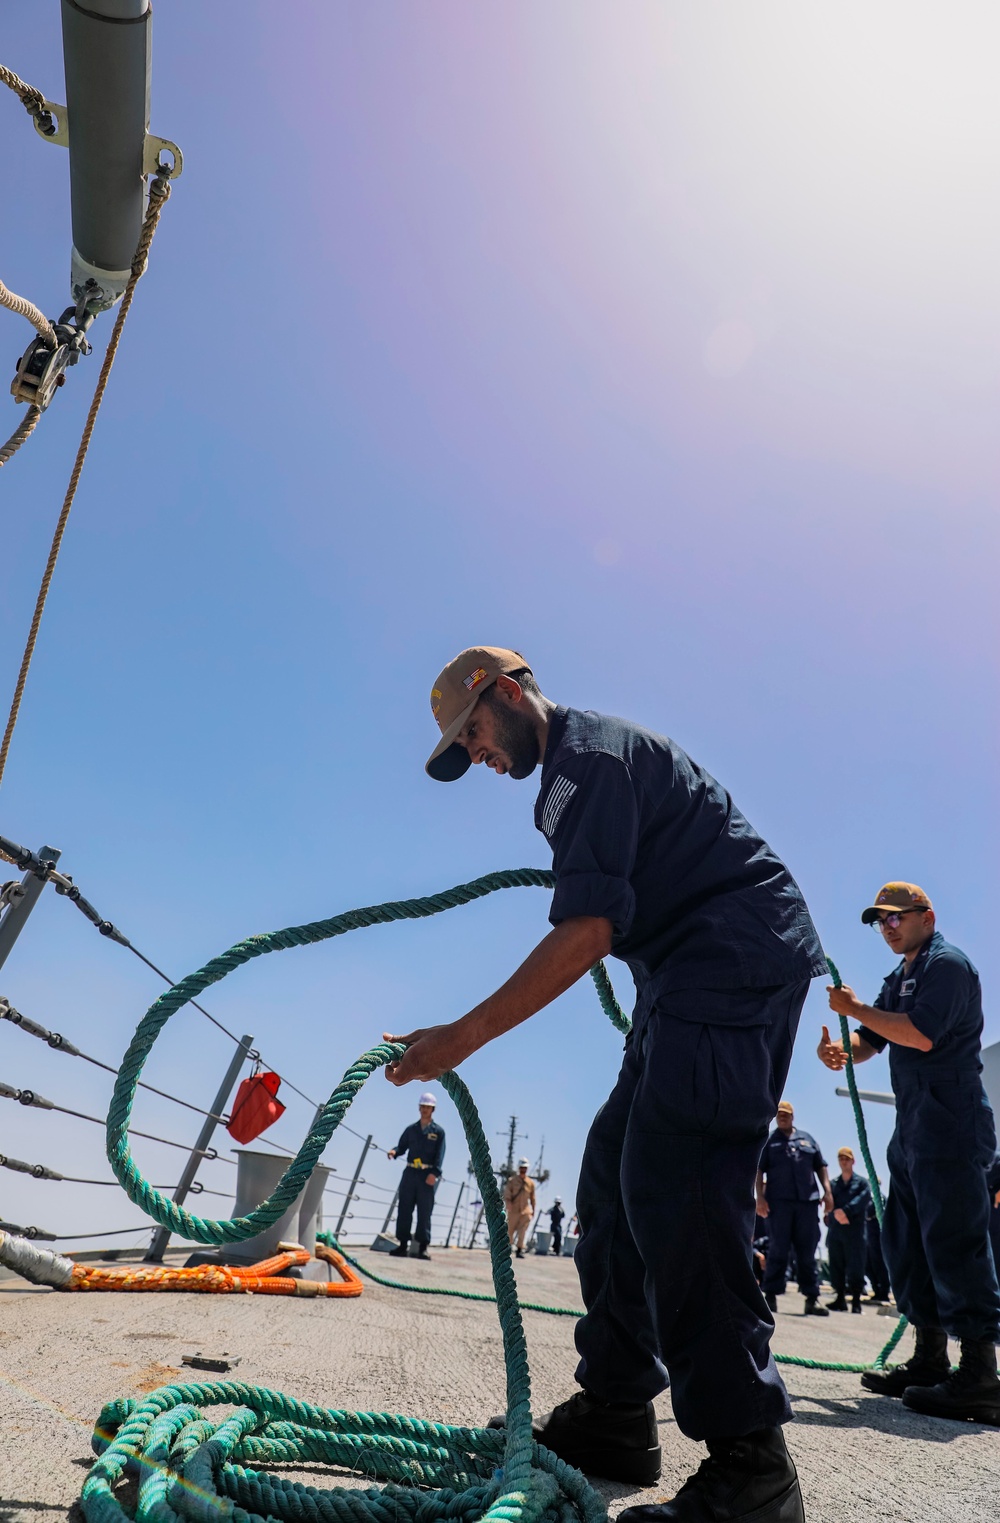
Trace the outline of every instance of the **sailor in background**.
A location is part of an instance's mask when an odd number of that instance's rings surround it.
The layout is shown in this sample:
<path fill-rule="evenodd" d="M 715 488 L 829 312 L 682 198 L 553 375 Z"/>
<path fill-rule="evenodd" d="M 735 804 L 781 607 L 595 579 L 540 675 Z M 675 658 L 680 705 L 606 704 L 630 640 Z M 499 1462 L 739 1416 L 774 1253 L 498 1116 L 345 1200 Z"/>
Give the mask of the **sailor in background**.
<path fill-rule="evenodd" d="M 853 1313 L 860 1314 L 865 1272 L 866 1218 L 873 1199 L 867 1179 L 855 1172 L 853 1150 L 846 1146 L 839 1150 L 838 1157 L 841 1173 L 832 1180 L 834 1210 L 825 1217 L 827 1228 L 827 1251 L 831 1284 L 835 1292 L 835 1300 L 828 1304 L 831 1311 L 846 1312 L 848 1308 L 845 1292 L 851 1293 Z"/>
<path fill-rule="evenodd" d="M 415 1240 L 418 1246 L 416 1257 L 429 1260 L 428 1246 L 431 1234 L 431 1221 L 436 1187 L 440 1179 L 445 1153 L 445 1133 L 443 1127 L 433 1119 L 437 1101 L 432 1092 L 425 1092 L 420 1096 L 419 1109 L 420 1119 L 405 1129 L 396 1147 L 387 1152 L 391 1160 L 405 1153 L 406 1163 L 400 1185 L 396 1231 L 399 1246 L 391 1251 L 391 1256 L 407 1257 L 414 1207 L 417 1217 Z"/>
<path fill-rule="evenodd" d="M 777 1125 L 768 1138 L 761 1155 L 756 1182 L 757 1216 L 766 1218 L 768 1226 L 768 1247 L 762 1288 L 770 1311 L 777 1311 L 777 1297 L 784 1294 L 789 1253 L 794 1247 L 799 1289 L 805 1299 L 804 1315 L 827 1316 L 827 1308 L 819 1304 L 820 1285 L 816 1257 L 820 1236 L 819 1207 L 821 1197 L 825 1214 L 833 1211 L 834 1205 L 826 1163 L 814 1138 L 794 1125 L 794 1108 L 784 1099 L 777 1107 Z"/>
<path fill-rule="evenodd" d="M 556 1196 L 553 1205 L 548 1212 L 552 1242 L 552 1252 L 557 1256 L 561 1253 L 562 1241 L 562 1227 L 565 1216 L 560 1197 Z"/>
<path fill-rule="evenodd" d="M 981 1081 L 982 996 L 978 973 L 964 953 L 938 933 L 930 897 L 914 883 L 887 883 L 861 915 L 902 960 L 886 979 L 872 1007 L 864 1004 L 848 986 L 828 989 L 830 1008 L 862 1023 L 851 1035 L 853 1061 L 861 1063 L 890 1045 L 890 1072 L 896 1100 L 896 1125 L 887 1153 L 891 1184 L 883 1221 L 882 1244 L 896 1302 L 917 1332 L 913 1358 L 887 1371 L 867 1371 L 861 1378 L 866 1389 L 901 1398 L 906 1406 L 928 1415 L 1000 1425 L 1000 1393 L 995 1346 L 1000 1336 L 1000 1294 L 989 1235 L 991 1204 L 986 1175 L 997 1150 L 994 1118 Z M 832 1042 L 824 1026 L 817 1056 L 835 1072 L 847 1063 L 842 1041 Z M 952 1373 L 948 1349 L 948 1335 L 960 1340 L 960 1366 Z"/>
<path fill-rule="evenodd" d="M 507 1219 L 510 1247 L 516 1246 L 516 1258 L 523 1258 L 526 1235 L 534 1216 L 536 1191 L 535 1183 L 529 1176 L 529 1159 L 521 1157 L 518 1161 L 518 1172 L 510 1176 L 504 1185 L 503 1198 Z"/>

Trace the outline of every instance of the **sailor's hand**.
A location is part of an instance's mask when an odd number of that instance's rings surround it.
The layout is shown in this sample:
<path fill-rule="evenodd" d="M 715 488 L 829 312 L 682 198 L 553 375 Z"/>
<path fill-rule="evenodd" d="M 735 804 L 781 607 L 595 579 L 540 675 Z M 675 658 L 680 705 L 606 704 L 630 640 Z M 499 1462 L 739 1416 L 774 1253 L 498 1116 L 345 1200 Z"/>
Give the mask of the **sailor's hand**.
<path fill-rule="evenodd" d="M 831 1191 L 827 1190 L 824 1194 L 822 1202 L 822 1208 L 824 1215 L 829 1215 L 834 1214 L 834 1200 Z"/>
<path fill-rule="evenodd" d="M 423 1028 L 406 1035 L 384 1034 L 384 1041 L 406 1044 L 407 1050 L 401 1058 L 386 1065 L 385 1073 L 388 1080 L 398 1086 L 414 1081 L 425 1081 L 437 1079 L 445 1072 L 458 1066 L 474 1049 L 461 1022 L 454 1022 L 429 1028 Z"/>
<path fill-rule="evenodd" d="M 425 1181 L 427 1185 L 432 1187 L 435 1186 L 438 1181 L 437 1176 L 433 1174 L 428 1174 Z"/>
<path fill-rule="evenodd" d="M 756 1215 L 764 1219 L 769 1216 L 769 1206 L 765 1197 L 758 1197 L 756 1201 Z"/>
<path fill-rule="evenodd" d="M 838 1208 L 833 1213 L 834 1219 L 839 1223 L 843 1225 L 849 1225 L 849 1219 L 844 1209 Z"/>
<path fill-rule="evenodd" d="M 827 986 L 830 1007 L 836 1014 L 860 1020 L 863 1009 L 863 1003 L 849 986 L 843 985 L 838 987 Z"/>
<path fill-rule="evenodd" d="M 387 1153 L 387 1157 L 391 1160 L 395 1159 L 396 1155 L 396 1149 L 390 1149 Z"/>
<path fill-rule="evenodd" d="M 832 1041 L 828 1029 L 824 1024 L 822 1028 L 822 1037 L 817 1049 L 817 1054 L 821 1062 L 834 1072 L 840 1072 L 846 1065 L 847 1059 L 842 1041 Z"/>

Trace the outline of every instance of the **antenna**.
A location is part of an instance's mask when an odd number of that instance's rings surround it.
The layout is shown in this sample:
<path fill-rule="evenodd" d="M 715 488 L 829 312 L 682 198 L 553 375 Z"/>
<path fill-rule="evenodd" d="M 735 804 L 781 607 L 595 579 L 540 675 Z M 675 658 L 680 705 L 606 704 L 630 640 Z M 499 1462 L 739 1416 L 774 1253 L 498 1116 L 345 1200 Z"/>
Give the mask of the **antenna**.
<path fill-rule="evenodd" d="M 514 1158 L 516 1144 L 517 1140 L 527 1140 L 527 1134 L 520 1134 L 517 1130 L 518 1116 L 510 1116 L 508 1129 L 496 1135 L 506 1136 L 508 1141 L 506 1163 L 494 1171 L 505 1180 L 515 1173 Z"/>

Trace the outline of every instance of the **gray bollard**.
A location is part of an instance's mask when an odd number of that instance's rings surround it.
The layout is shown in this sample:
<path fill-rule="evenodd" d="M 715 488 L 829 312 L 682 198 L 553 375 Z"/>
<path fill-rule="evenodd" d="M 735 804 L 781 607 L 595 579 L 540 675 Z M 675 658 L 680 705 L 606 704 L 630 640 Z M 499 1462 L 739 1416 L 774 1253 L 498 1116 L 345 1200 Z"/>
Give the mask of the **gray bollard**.
<path fill-rule="evenodd" d="M 278 1250 L 277 1244 L 282 1241 L 298 1242 L 312 1253 L 315 1243 L 317 1217 L 330 1170 L 317 1164 L 304 1188 L 283 1215 L 266 1231 L 247 1241 L 227 1246 L 222 1250 L 225 1262 L 236 1264 L 251 1264 L 273 1256 Z M 240 1149 L 237 1155 L 238 1167 L 234 1218 L 247 1215 L 269 1197 L 287 1169 L 288 1159 L 253 1149 Z"/>

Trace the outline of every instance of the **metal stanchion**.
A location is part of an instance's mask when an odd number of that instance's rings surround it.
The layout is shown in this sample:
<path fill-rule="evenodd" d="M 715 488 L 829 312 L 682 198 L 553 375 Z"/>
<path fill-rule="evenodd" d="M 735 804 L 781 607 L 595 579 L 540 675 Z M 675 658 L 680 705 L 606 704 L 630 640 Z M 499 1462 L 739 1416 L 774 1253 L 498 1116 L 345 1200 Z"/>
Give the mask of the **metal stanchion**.
<path fill-rule="evenodd" d="M 349 1207 L 368 1152 L 372 1145 L 372 1138 L 370 1134 L 365 1142 L 352 1180 L 348 1188 L 344 1203 L 335 1231 L 334 1236 L 339 1240 L 344 1222 L 347 1216 Z"/>
<path fill-rule="evenodd" d="M 195 1177 L 199 1165 L 226 1105 L 242 1066 L 253 1044 L 253 1035 L 244 1035 L 240 1040 L 211 1108 L 212 1115 L 206 1118 L 173 1196 L 173 1201 L 178 1204 L 183 1202 Z M 168 1228 L 161 1226 L 156 1230 L 149 1248 L 143 1262 L 161 1262 L 171 1234 Z"/>

